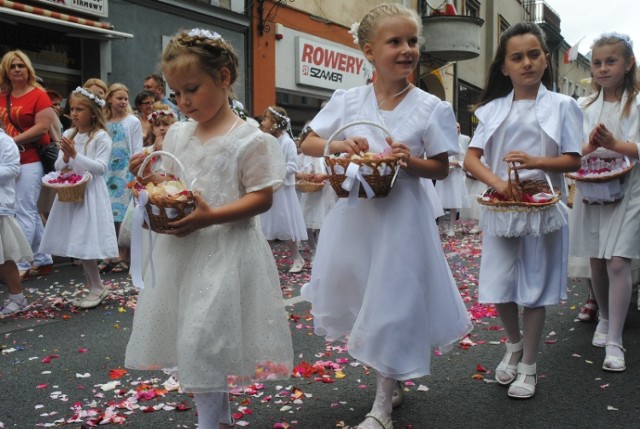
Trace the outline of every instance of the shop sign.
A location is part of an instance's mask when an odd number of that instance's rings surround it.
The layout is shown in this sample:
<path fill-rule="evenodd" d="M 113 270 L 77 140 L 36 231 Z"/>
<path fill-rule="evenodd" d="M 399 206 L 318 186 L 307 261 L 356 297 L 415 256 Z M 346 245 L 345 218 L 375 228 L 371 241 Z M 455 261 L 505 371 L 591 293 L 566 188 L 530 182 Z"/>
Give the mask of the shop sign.
<path fill-rule="evenodd" d="M 296 63 L 296 83 L 300 85 L 307 85 L 331 90 L 340 89 L 346 89 L 365 84 L 372 75 L 372 67 L 361 53 L 312 40 L 297 36 Z"/>
<path fill-rule="evenodd" d="M 108 0 L 34 0 L 40 3 L 45 3 L 54 5 L 61 8 L 70 10 L 78 13 L 82 13 L 100 17 L 108 17 Z"/>

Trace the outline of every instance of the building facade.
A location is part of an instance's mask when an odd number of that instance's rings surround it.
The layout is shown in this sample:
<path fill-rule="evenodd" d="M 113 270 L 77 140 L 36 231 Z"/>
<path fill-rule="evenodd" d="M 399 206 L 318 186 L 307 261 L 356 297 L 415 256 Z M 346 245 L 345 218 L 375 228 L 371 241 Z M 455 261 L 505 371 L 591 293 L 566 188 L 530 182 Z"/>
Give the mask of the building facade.
<path fill-rule="evenodd" d="M 0 0 L 0 55 L 12 49 L 21 49 L 29 56 L 39 77 L 43 79 L 45 87 L 56 90 L 65 96 L 88 78 L 97 77 L 109 84 L 117 82 L 125 84 L 129 88 L 131 99 L 141 90 L 144 77 L 150 74 L 159 72 L 159 63 L 161 50 L 171 36 L 180 30 L 201 27 L 215 30 L 232 43 L 240 59 L 240 77 L 236 87 L 239 99 L 244 100 L 249 80 L 248 65 L 250 38 L 250 22 L 243 0 L 183 1 L 173 0 L 40 0 L 19 2 Z"/>

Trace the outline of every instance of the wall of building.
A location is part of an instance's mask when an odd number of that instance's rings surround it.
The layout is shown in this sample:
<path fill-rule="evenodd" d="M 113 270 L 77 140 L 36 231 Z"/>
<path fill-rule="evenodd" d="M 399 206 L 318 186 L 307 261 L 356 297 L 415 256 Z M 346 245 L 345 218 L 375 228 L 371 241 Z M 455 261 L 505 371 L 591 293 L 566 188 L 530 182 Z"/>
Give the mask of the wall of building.
<path fill-rule="evenodd" d="M 143 78 L 149 74 L 158 72 L 161 53 L 163 48 L 163 38 L 169 38 L 181 30 L 201 27 L 217 32 L 233 45 L 239 58 L 240 74 L 234 88 L 240 100 L 245 102 L 249 77 L 248 67 L 246 62 L 248 46 L 248 27 L 234 24 L 213 15 L 218 11 L 210 6 L 206 10 L 209 15 L 193 10 L 180 8 L 167 3 L 135 0 L 129 1 L 111 0 L 109 4 L 109 21 L 117 27 L 134 33 L 134 39 L 110 42 L 111 60 L 110 68 L 107 64 L 109 83 L 118 82 L 124 83 L 129 89 L 132 97 L 142 89 Z M 241 17 L 248 22 L 249 18 Z"/>

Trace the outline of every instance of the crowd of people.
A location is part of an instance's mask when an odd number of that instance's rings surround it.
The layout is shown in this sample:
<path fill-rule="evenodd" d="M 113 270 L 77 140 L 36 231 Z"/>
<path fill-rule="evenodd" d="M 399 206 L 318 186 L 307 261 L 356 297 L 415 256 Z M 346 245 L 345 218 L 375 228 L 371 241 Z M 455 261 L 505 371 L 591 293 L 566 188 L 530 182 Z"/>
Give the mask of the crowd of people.
<path fill-rule="evenodd" d="M 451 105 L 415 87 L 410 79 L 418 65 L 421 21 L 415 12 L 397 4 L 381 4 L 367 13 L 353 32 L 361 51 L 376 68 L 376 82 L 347 90 L 337 90 L 294 143 L 288 114 L 281 106 L 268 106 L 257 122 L 240 114 L 231 89 L 238 75 L 238 59 L 231 45 L 214 31 L 195 29 L 176 33 L 162 53 L 161 70 L 176 97 L 175 105 L 164 95 L 165 81 L 159 73 L 146 76 L 132 106 L 128 87 L 91 78 L 67 97 L 67 109 L 61 108 L 62 95 L 41 88 L 28 57 L 18 49 L 5 54 L 0 65 L 0 112 L 4 130 L 0 130 L 0 272 L 10 294 L 0 312 L 5 318 L 29 308 L 20 282 L 51 269 L 53 255 L 74 258 L 85 272 L 87 292 L 69 304 L 86 309 L 98 307 L 108 294 L 100 273 L 129 271 L 131 242 L 141 229 L 129 184 L 135 177 L 143 186 L 176 180 L 176 176 L 159 170 L 164 161 L 144 162 L 156 150 L 178 160 L 195 199 L 194 210 L 174 219 L 146 251 L 154 263 L 139 268 L 145 288 L 140 291 L 124 365 L 134 369 L 172 369 L 183 391 L 194 394 L 201 429 L 226 428 L 233 425 L 227 393 L 229 386 L 289 377 L 293 361 L 291 338 L 282 302 L 278 273 L 268 240 L 284 240 L 292 254 L 291 273 L 300 272 L 306 266 L 298 244 L 308 240 L 314 257 L 310 279 L 300 293 L 312 306 L 316 334 L 347 342 L 349 355 L 376 371 L 375 402 L 357 427 L 363 429 L 393 428 L 392 411 L 403 399 L 399 381 L 429 375 L 431 350 L 447 350 L 473 328 L 444 255 L 437 220 L 447 209 L 449 218 L 440 220 L 446 236 L 454 237 L 457 215 L 479 220 L 471 233 L 483 232 L 478 301 L 495 305 L 507 336 L 506 351 L 495 370 L 497 384 L 508 386 L 507 396 L 526 400 L 536 394 L 538 352 L 545 320 L 545 308 L 566 298 L 570 255 L 589 266 L 592 291 L 578 319 L 597 322 L 592 345 L 604 348 L 603 370 L 618 372 L 626 370 L 622 333 L 632 291 L 632 260 L 640 259 L 640 179 L 637 165 L 624 175 L 597 184 L 576 182 L 577 192 L 571 211 L 562 201 L 542 209 L 493 210 L 474 202 L 488 187 L 499 202 L 524 199 L 526 181 L 546 180 L 551 188 L 533 196 L 542 199 L 565 187 L 564 173 L 580 170 L 584 156 L 638 159 L 640 137 L 637 70 L 630 37 L 616 33 L 603 34 L 592 46 L 593 94 L 578 101 L 552 91 L 552 64 L 542 31 L 533 23 L 518 23 L 503 32 L 475 113 L 479 123 L 472 138 L 461 135 Z M 322 157 L 325 153 L 355 155 L 370 152 L 393 156 L 400 167 L 392 190 L 386 198 L 336 198 Z M 92 175 L 81 202 L 42 201 L 43 149 L 52 144 L 59 148 L 54 170 Z M 297 182 L 316 184 L 315 192 L 296 191 Z M 348 177 L 361 181 L 361 171 Z"/>

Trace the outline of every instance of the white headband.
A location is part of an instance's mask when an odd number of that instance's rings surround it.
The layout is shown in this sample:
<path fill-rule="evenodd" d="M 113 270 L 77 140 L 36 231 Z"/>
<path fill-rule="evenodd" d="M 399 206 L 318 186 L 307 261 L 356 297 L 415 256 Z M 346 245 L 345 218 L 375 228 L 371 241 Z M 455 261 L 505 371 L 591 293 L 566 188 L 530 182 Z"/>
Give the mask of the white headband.
<path fill-rule="evenodd" d="M 81 87 L 77 87 L 73 92 L 75 94 L 80 94 L 90 99 L 91 100 L 100 107 L 103 108 L 105 105 L 105 101 L 96 95 L 89 91 Z"/>

